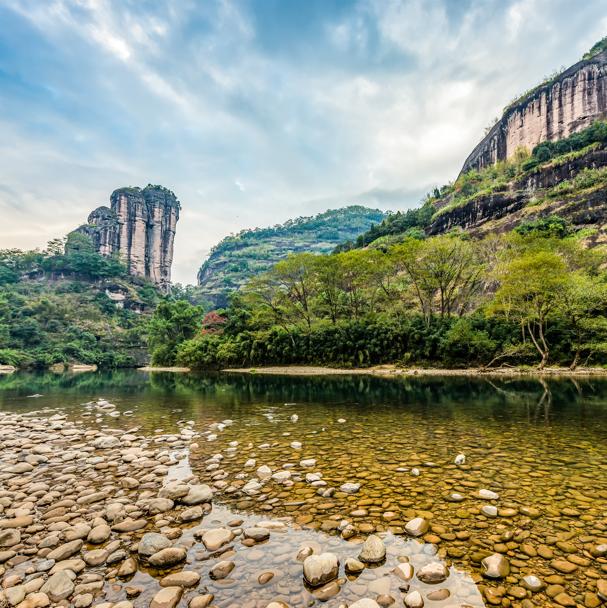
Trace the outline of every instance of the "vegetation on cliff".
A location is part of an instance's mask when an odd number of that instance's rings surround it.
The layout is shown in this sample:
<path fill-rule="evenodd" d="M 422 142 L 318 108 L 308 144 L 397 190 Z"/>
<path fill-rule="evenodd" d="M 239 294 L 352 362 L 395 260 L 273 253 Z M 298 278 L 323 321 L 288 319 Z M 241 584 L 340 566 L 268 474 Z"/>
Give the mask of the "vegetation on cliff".
<path fill-rule="evenodd" d="M 176 350 L 175 364 L 197 368 L 301 364 L 337 365 L 347 367 L 392 363 L 457 367 L 517 362 L 545 367 L 549 362 L 577 366 L 583 361 L 603 362 L 607 327 L 604 315 L 607 310 L 607 276 L 603 268 L 605 252 L 585 249 L 577 239 L 562 238 L 558 228 L 538 224 L 527 229 L 527 234 L 493 235 L 478 241 L 467 239 L 465 234 L 422 239 L 408 238 L 390 247 L 351 251 L 329 256 L 293 254 L 253 280 L 242 292 L 233 298 L 229 309 L 220 313 L 224 320 L 219 331 L 183 341 Z"/>
<path fill-rule="evenodd" d="M 525 148 L 519 148 L 515 154 L 506 161 L 500 161 L 480 171 L 473 169 L 462 175 L 453 183 L 434 190 L 432 197 L 426 205 L 436 205 L 439 209 L 437 214 L 445 214 L 458 207 L 465 205 L 475 199 L 488 196 L 506 189 L 510 183 L 544 167 L 561 165 L 576 158 L 581 158 L 590 152 L 607 144 L 607 122 L 597 120 L 593 125 L 568 137 L 553 142 L 547 141 L 535 146 L 531 152 Z M 543 191 L 538 190 L 534 194 L 535 200 L 560 196 L 566 193 L 580 192 L 602 180 L 603 168 L 587 169 L 570 181 L 565 181 Z"/>
<path fill-rule="evenodd" d="M 119 259 L 106 259 L 96 253 L 87 237 L 73 232 L 68 239 L 56 239 L 43 251 L 0 250 L 0 364 L 28 367 L 47 367 L 54 364 L 75 362 L 110 367 L 131 367 L 135 365 L 137 351 L 145 352 L 145 338 L 151 310 L 140 314 L 123 307 L 124 301 L 134 303 L 138 311 L 155 305 L 161 293 L 145 279 L 128 277 L 124 266 Z M 123 294 L 125 299 L 117 304 L 108 294 L 113 292 Z"/>
<path fill-rule="evenodd" d="M 436 210 L 430 205 L 425 205 L 417 209 L 410 209 L 405 212 L 392 213 L 379 224 L 372 224 L 368 231 L 358 236 L 354 242 L 350 239 L 339 245 L 333 250 L 334 254 L 347 252 L 356 249 L 360 249 L 373 243 L 377 244 L 392 244 L 408 237 L 419 239 L 424 239 L 426 235 L 423 229 L 429 225 Z"/>
<path fill-rule="evenodd" d="M 304 252 L 319 254 L 327 254 L 339 243 L 356 237 L 367 230 L 374 223 L 381 222 L 387 215 L 382 211 L 361 206 L 352 206 L 341 209 L 332 210 L 310 217 L 300 217 L 280 225 L 262 229 L 244 230 L 237 234 L 225 238 L 212 249 L 209 259 L 202 265 L 198 274 L 199 293 L 206 302 L 205 308 L 213 307 L 220 303 L 226 304 L 228 295 L 243 288 L 249 279 L 269 269 L 277 262 L 290 254 Z"/>

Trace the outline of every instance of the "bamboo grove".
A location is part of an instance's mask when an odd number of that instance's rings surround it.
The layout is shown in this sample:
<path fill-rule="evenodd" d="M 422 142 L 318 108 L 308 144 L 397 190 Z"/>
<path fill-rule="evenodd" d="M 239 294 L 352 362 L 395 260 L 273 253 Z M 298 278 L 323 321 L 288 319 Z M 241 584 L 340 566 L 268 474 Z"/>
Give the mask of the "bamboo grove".
<path fill-rule="evenodd" d="M 302 364 L 336 365 L 346 367 L 362 367 L 388 363 L 403 366 L 466 367 L 470 366 L 531 365 L 544 369 L 547 365 L 566 365 L 572 368 L 605 362 L 607 295 L 607 277 L 604 266 L 605 254 L 602 248 L 590 249 L 556 225 L 543 230 L 527 230 L 473 240 L 465 232 L 424 239 L 409 238 L 391 247 L 368 248 L 326 256 L 305 253 L 293 255 L 275 264 L 269 271 L 252 279 L 245 290 L 234 296 L 229 310 L 220 311 L 221 327 L 167 349 L 166 344 L 154 363 L 186 365 L 193 368 Z"/>

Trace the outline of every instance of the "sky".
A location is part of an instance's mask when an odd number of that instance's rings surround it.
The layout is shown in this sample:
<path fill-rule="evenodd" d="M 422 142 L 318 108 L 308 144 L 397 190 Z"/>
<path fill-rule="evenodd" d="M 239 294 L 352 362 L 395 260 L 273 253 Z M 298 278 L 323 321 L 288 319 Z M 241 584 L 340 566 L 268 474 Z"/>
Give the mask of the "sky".
<path fill-rule="evenodd" d="M 0 248 L 44 248 L 48 240 L 63 236 L 84 222 L 93 208 L 109 204 L 110 193 L 118 187 L 161 184 L 174 191 L 183 205 L 175 242 L 173 281 L 192 284 L 211 247 L 229 234 L 353 204 L 395 211 L 417 206 L 425 191 L 455 179 L 466 157 L 482 137 L 484 128 L 515 96 L 531 88 L 556 68 L 572 65 L 607 32 L 607 3 L 599 0 L 0 0 Z"/>

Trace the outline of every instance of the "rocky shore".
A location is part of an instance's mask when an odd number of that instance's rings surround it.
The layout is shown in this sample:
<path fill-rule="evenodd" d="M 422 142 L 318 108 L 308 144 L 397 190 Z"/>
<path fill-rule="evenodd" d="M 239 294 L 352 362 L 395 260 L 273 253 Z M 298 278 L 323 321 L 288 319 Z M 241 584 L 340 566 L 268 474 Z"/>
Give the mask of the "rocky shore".
<path fill-rule="evenodd" d="M 353 369 L 308 366 L 282 366 L 254 368 L 231 368 L 220 370 L 226 373 L 251 373 L 285 375 L 376 375 L 399 376 L 415 375 L 444 376 L 493 376 L 522 376 L 526 375 L 537 376 L 602 376 L 607 375 L 607 370 L 602 368 L 579 368 L 573 371 L 568 368 L 546 368 L 542 370 L 510 367 L 506 368 L 471 368 L 467 369 L 415 368 L 403 369 L 393 365 L 383 365 L 367 368 L 351 368 Z M 145 371 L 192 371 L 187 368 L 146 368 Z"/>
<path fill-rule="evenodd" d="M 607 528 L 604 481 L 582 477 L 569 483 L 567 493 L 577 492 L 578 509 L 527 505 L 503 499 L 498 491 L 470 483 L 459 473 L 471 470 L 463 453 L 442 467 L 459 480 L 456 490 L 443 494 L 443 501 L 454 509 L 445 520 L 442 506 L 430 509 L 422 497 L 418 504 L 359 498 L 360 483 L 355 476 L 331 487 L 314 458 L 296 458 L 302 444 L 294 440 L 280 448 L 292 454 L 291 463 L 256 455 L 280 444 L 245 445 L 233 440 L 221 445 L 221 433 L 233 425 L 231 420 L 214 423 L 207 429 L 197 429 L 193 421 L 180 420 L 175 433 L 140 434 L 140 429 L 91 428 L 86 422 L 45 409 L 25 414 L 0 413 L 0 568 L 2 605 L 23 608 L 69 607 L 80 608 L 181 608 L 301 608 L 321 602 L 336 608 L 459 606 L 499 605 L 503 608 L 550 606 L 597 608 L 607 601 Z M 130 417 L 105 400 L 85 404 L 80 415 L 98 424 Z M 184 463 L 200 457 L 201 473 L 196 476 Z M 419 479 L 419 468 L 397 470 L 405 478 Z M 218 504 L 222 501 L 232 502 L 237 515 Z M 288 500 L 291 492 L 301 491 L 301 500 Z M 272 514 L 273 520 L 252 512 Z"/>

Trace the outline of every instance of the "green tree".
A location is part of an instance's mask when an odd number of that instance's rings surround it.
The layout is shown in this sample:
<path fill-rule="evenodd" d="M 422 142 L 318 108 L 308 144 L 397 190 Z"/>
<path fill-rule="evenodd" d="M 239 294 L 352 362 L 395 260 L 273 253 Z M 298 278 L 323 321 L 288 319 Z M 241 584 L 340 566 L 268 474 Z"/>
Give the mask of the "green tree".
<path fill-rule="evenodd" d="M 185 301 L 172 302 L 162 301 L 155 310 L 149 325 L 148 345 L 152 352 L 152 365 L 167 366 L 174 366 L 178 346 L 185 341 L 193 338 L 200 333 L 202 318 L 204 312 L 201 306 L 193 306 Z"/>
<path fill-rule="evenodd" d="M 330 256 L 318 256 L 315 261 L 315 272 L 318 285 L 317 309 L 320 316 L 328 316 L 334 326 L 340 318 L 343 306 L 342 301 L 342 297 L 345 278 L 344 279 L 343 255 L 332 255 Z"/>
<path fill-rule="evenodd" d="M 541 358 L 538 370 L 543 369 L 547 364 L 550 352 L 547 334 L 549 318 L 558 308 L 559 299 L 563 296 L 569 277 L 567 264 L 561 255 L 551 248 L 551 242 L 546 239 L 544 247 L 534 247 L 525 251 L 507 266 L 501 285 L 488 309 L 488 314 L 500 314 L 506 318 L 515 320 L 522 328 L 523 336 L 531 339 Z"/>
<path fill-rule="evenodd" d="M 603 277 L 589 276 L 581 270 L 568 275 L 568 279 L 565 283 L 556 304 L 556 309 L 567 321 L 575 337 L 574 356 L 570 369 L 574 370 L 578 367 L 582 350 L 592 347 L 598 336 L 601 342 L 605 342 L 605 317 L 596 317 L 595 313 L 599 310 L 604 310 L 607 305 L 607 286 Z"/>

